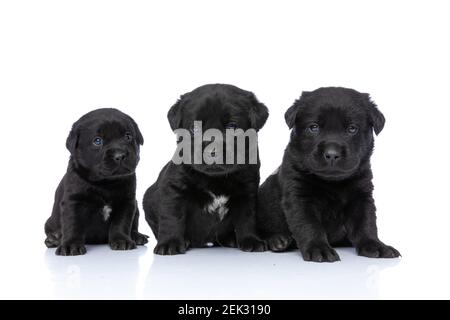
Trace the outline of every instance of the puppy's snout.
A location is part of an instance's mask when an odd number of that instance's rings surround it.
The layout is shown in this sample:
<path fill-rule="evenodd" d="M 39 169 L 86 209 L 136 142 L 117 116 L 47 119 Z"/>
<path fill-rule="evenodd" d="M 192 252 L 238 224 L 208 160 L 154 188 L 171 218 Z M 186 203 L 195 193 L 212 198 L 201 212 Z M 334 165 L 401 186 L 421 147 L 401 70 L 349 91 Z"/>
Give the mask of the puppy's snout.
<path fill-rule="evenodd" d="M 115 150 L 112 156 L 112 157 L 114 161 L 118 164 L 119 164 L 124 160 L 126 159 L 127 155 L 128 154 L 124 151 L 120 150 Z"/>
<path fill-rule="evenodd" d="M 338 162 L 341 158 L 342 157 L 340 149 L 342 149 L 336 144 L 330 144 L 326 146 L 324 150 L 323 155 L 327 163 L 332 166 Z"/>

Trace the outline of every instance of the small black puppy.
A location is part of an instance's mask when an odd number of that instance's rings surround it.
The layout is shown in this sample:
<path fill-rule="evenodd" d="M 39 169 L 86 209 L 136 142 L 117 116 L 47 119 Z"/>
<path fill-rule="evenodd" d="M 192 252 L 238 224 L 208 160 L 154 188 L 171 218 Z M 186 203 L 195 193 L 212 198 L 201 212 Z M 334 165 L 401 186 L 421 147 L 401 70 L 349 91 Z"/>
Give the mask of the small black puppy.
<path fill-rule="evenodd" d="M 266 244 L 256 235 L 256 200 L 259 183 L 259 169 L 260 165 L 258 156 L 257 163 L 233 164 L 206 163 L 194 164 L 185 163 L 175 164 L 172 160 L 163 168 L 156 182 L 146 191 L 143 203 L 146 219 L 158 241 L 154 253 L 164 255 L 171 255 L 185 253 L 188 247 L 202 247 L 216 245 L 239 248 L 244 251 L 266 251 Z M 182 96 L 168 112 L 168 119 L 172 130 L 183 128 L 192 132 L 191 138 L 193 143 L 198 130 L 193 121 L 201 121 L 203 131 L 214 128 L 225 134 L 226 129 L 241 129 L 245 131 L 251 128 L 258 130 L 263 126 L 268 116 L 268 111 L 265 105 L 259 102 L 254 94 L 231 85 L 219 84 L 211 84 L 202 86 Z M 207 146 L 203 143 L 200 152 L 204 151 Z"/>
<path fill-rule="evenodd" d="M 284 251 L 289 247 L 293 238 L 305 261 L 330 262 L 339 260 L 339 256 L 331 246 L 355 246 L 358 254 L 363 256 L 388 258 L 399 257 L 399 251 L 382 243 L 378 238 L 377 233 L 375 207 L 372 195 L 373 186 L 370 159 L 374 146 L 373 131 L 377 134 L 384 128 L 385 118 L 367 94 L 361 93 L 351 89 L 330 87 L 305 93 L 285 112 L 285 119 L 289 128 L 293 128 L 287 148 L 280 168 L 266 180 L 260 188 L 258 196 L 258 224 L 264 237 L 268 239 L 269 249 L 273 251 Z"/>
<path fill-rule="evenodd" d="M 138 233 L 138 209 L 135 197 L 136 183 L 135 169 L 139 161 L 139 149 L 143 142 L 143 137 L 136 123 L 132 118 L 118 110 L 105 108 L 92 111 L 83 116 L 74 124 L 65 144 L 71 154 L 67 171 L 56 191 L 52 215 L 45 224 L 45 232 L 47 236 L 45 243 L 47 247 L 57 247 L 56 255 L 80 255 L 86 253 L 85 244 L 95 244 L 108 243 L 113 250 L 127 250 L 136 248 L 136 244 L 141 245 L 147 243 L 148 236 Z"/>

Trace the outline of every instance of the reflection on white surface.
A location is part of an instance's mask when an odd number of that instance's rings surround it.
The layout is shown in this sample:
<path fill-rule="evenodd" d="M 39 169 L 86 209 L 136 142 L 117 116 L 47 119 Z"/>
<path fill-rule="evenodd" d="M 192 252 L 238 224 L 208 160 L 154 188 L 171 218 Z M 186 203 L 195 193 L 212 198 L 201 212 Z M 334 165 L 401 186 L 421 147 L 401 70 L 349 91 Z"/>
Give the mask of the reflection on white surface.
<path fill-rule="evenodd" d="M 220 248 L 192 249 L 186 255 L 168 256 L 157 256 L 145 247 L 126 252 L 111 251 L 107 246 L 88 246 L 88 255 L 75 257 L 60 257 L 54 255 L 54 250 L 46 250 L 45 261 L 54 297 L 65 299 L 223 299 L 280 299 L 345 298 L 368 299 L 379 298 L 379 277 L 383 270 L 396 266 L 401 260 L 359 258 L 351 248 L 337 249 L 343 261 L 331 264 L 306 263 L 301 259 L 298 252 L 276 253 L 245 253 L 235 249 Z"/>
<path fill-rule="evenodd" d="M 279 253 L 246 253 L 231 249 L 216 248 L 193 250 L 186 257 L 176 256 L 167 258 L 158 256 L 155 257 L 146 282 L 144 296 L 151 298 L 184 298 L 188 297 L 196 299 L 220 298 L 227 299 L 294 299 L 317 298 L 378 298 L 378 278 L 381 270 L 396 265 L 399 260 L 376 260 L 357 257 L 352 249 L 342 249 L 338 251 L 342 259 L 341 263 L 327 264 L 309 263 L 302 260 L 297 252 Z"/>
<path fill-rule="evenodd" d="M 140 273 L 139 262 L 139 258 L 147 252 L 147 248 L 143 247 L 130 251 L 113 251 L 106 246 L 88 246 L 88 254 L 83 256 L 67 257 L 56 256 L 53 249 L 46 252 L 45 257 L 46 265 L 49 272 L 50 281 L 53 285 L 54 289 L 54 296 L 58 298 L 67 299 L 136 299 L 136 289 L 138 286 L 138 278 Z"/>

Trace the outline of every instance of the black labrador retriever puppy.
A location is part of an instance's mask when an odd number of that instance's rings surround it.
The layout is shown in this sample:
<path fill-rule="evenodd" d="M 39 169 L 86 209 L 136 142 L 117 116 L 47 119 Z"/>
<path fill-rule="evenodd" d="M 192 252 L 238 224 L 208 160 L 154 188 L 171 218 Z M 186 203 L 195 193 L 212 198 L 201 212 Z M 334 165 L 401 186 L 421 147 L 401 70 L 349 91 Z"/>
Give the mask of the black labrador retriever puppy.
<path fill-rule="evenodd" d="M 158 242 L 153 252 L 162 255 L 172 255 L 185 253 L 188 247 L 201 247 L 217 245 L 239 248 L 244 251 L 266 251 L 266 244 L 256 234 L 256 200 L 259 183 L 259 171 L 260 163 L 257 154 L 257 141 L 254 145 L 246 144 L 244 149 L 246 160 L 242 163 L 236 162 L 237 151 L 230 163 L 195 161 L 178 163 L 171 161 L 163 168 L 157 180 L 145 193 L 143 204 L 146 218 Z M 171 128 L 177 133 L 183 130 L 192 134 L 182 140 L 194 144 L 204 130 L 213 129 L 225 136 L 227 129 L 247 131 L 252 128 L 254 133 L 263 127 L 268 115 L 267 107 L 259 102 L 254 94 L 231 85 L 219 84 L 212 84 L 202 86 L 182 96 L 168 112 L 168 118 Z M 186 152 L 193 155 L 206 152 L 210 145 L 203 140 L 200 150 L 191 149 Z M 213 156 L 219 151 L 229 154 L 230 150 L 226 144 L 223 149 L 215 148 L 209 153 Z M 248 155 L 251 150 L 256 152 L 256 163 L 250 163 Z M 182 143 L 179 138 L 178 146 Z"/>
<path fill-rule="evenodd" d="M 143 143 L 143 137 L 136 123 L 132 118 L 118 110 L 106 108 L 92 111 L 86 114 L 73 124 L 72 129 L 65 144 L 71 154 L 67 171 L 57 189 L 52 214 L 45 224 L 45 232 L 47 236 L 45 243 L 48 248 L 57 247 L 56 255 L 81 255 L 86 253 L 85 244 L 98 244 L 109 243 L 112 250 L 128 250 L 147 243 L 148 236 L 138 233 L 138 222 L 139 214 L 135 195 L 136 185 L 135 169 L 139 161 L 139 153 L 140 147 Z"/>
<path fill-rule="evenodd" d="M 372 193 L 373 187 L 370 159 L 374 146 L 373 130 L 378 135 L 384 127 L 385 119 L 367 94 L 344 88 L 328 87 L 304 93 L 285 113 L 285 120 L 291 131 L 290 141 L 286 149 L 281 166 L 261 185 L 258 196 L 258 226 L 268 242 L 269 249 L 273 251 L 284 251 L 291 245 L 299 248 L 305 261 L 332 262 L 339 260 L 339 256 L 331 246 L 355 246 L 358 254 L 363 256 L 389 258 L 398 257 L 400 252 L 378 240 L 376 221 L 376 210 Z"/>

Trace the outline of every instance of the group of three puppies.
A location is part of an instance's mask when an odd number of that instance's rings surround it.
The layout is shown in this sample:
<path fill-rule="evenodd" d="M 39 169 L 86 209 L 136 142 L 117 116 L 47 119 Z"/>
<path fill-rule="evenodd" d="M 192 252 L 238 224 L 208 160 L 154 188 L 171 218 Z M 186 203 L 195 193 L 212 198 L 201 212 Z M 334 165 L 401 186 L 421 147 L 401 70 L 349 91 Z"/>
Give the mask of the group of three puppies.
<path fill-rule="evenodd" d="M 400 252 L 378 240 L 370 160 L 374 144 L 373 131 L 377 134 L 384 128 L 384 117 L 367 94 L 344 88 L 328 87 L 305 93 L 285 112 L 286 124 L 292 129 L 289 143 L 285 151 L 281 166 L 259 187 L 259 157 L 256 164 L 188 163 L 176 164 L 170 160 L 160 173 L 158 179 L 145 193 L 143 204 L 146 218 L 157 240 L 154 253 L 164 255 L 184 254 L 189 247 L 221 246 L 238 248 L 244 251 L 263 251 L 268 249 L 278 252 L 297 247 L 306 261 L 329 262 L 340 260 L 332 246 L 354 246 L 360 256 L 389 258 L 398 257 Z M 113 250 L 128 250 L 147 243 L 147 236 L 138 232 L 139 212 L 135 194 L 136 186 L 135 169 L 139 161 L 139 150 L 144 140 L 135 121 L 127 115 L 115 109 L 98 109 L 81 117 L 73 126 L 66 143 L 71 155 L 67 171 L 56 191 L 53 211 L 45 226 L 47 247 L 56 247 L 57 255 L 77 255 L 86 253 L 85 244 L 108 243 Z M 213 128 L 222 131 L 231 128 L 260 130 L 267 120 L 268 110 L 252 93 L 230 85 L 214 84 L 200 87 L 182 96 L 168 112 L 168 119 L 172 130 L 183 129 L 193 131 L 193 121 L 201 121 L 203 129 Z"/>

